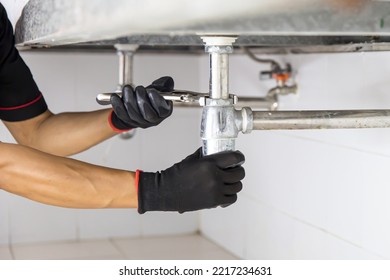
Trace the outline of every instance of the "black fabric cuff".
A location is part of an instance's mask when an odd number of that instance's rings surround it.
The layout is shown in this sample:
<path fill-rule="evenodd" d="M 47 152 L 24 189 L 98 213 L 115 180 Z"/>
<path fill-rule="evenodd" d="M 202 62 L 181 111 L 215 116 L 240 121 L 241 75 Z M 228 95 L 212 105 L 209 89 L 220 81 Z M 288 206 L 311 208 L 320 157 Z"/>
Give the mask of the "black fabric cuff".
<path fill-rule="evenodd" d="M 164 171 L 159 172 L 141 172 L 139 176 L 138 189 L 138 213 L 142 214 L 148 211 L 178 211 L 180 213 L 184 212 L 179 210 L 182 209 L 180 204 L 179 195 L 180 184 L 175 184 L 171 181 L 174 174 L 169 174 Z"/>
<path fill-rule="evenodd" d="M 138 189 L 138 213 L 143 214 L 148 211 L 154 211 L 158 209 L 158 203 L 159 199 L 155 181 L 155 173 L 149 172 L 141 172 L 139 176 Z"/>
<path fill-rule="evenodd" d="M 125 132 L 131 129 L 135 128 L 136 127 L 131 127 L 123 122 L 123 121 L 119 119 L 119 118 L 114 111 L 111 114 L 110 119 L 112 126 L 118 130 L 120 132 Z"/>

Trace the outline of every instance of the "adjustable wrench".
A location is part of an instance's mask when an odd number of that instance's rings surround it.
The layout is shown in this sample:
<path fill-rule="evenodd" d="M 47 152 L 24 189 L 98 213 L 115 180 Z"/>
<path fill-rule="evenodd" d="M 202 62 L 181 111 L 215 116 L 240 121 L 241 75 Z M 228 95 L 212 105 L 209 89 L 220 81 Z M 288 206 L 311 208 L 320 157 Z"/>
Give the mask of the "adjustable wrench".
<path fill-rule="evenodd" d="M 200 104 L 200 100 L 203 98 L 208 96 L 208 94 L 183 90 L 175 90 L 171 92 L 159 92 L 164 98 L 165 100 L 169 100 L 177 102 L 182 102 L 187 103 L 191 102 L 198 103 Z M 118 91 L 119 92 L 107 93 L 101 93 L 97 95 L 96 100 L 100 105 L 106 105 L 111 104 L 110 99 L 112 94 L 116 94 L 120 96 L 122 95 L 122 92 Z M 152 90 L 157 91 L 154 89 L 146 89 L 147 92 Z"/>

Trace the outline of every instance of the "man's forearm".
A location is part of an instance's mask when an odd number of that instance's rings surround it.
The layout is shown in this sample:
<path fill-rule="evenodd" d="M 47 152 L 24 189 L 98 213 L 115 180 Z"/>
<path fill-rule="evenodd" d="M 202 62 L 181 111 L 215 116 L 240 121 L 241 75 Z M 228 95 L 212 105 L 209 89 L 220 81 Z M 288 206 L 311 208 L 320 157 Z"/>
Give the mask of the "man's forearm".
<path fill-rule="evenodd" d="M 138 206 L 137 197 L 134 180 L 134 173 L 92 165 L 75 160 L 51 155 L 26 147 L 20 145 L 0 143 L 0 168 L 1 172 L 0 181 L 0 188 L 6 191 L 43 203 L 57 206 L 73 208 L 135 208 Z"/>
<path fill-rule="evenodd" d="M 54 115 L 48 111 L 32 119 L 19 122 L 4 122 L 18 143 L 52 154 L 65 156 L 75 154 L 85 150 L 113 136 L 118 133 L 113 131 L 108 122 L 108 117 L 111 111 L 110 109 L 89 112 L 63 113 Z"/>

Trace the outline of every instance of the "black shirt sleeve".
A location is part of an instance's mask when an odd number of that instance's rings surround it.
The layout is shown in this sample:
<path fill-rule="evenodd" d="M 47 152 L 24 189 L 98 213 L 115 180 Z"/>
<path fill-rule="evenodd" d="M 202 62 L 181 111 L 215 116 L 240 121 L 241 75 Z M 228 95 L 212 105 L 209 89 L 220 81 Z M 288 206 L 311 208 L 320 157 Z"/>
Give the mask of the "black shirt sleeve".
<path fill-rule="evenodd" d="M 7 121 L 20 121 L 29 119 L 39 115 L 47 110 L 47 106 L 45 101 L 35 82 L 29 69 L 20 56 L 15 46 L 15 42 L 14 38 L 12 25 L 8 19 L 5 9 L 0 2 L 0 119 Z"/>

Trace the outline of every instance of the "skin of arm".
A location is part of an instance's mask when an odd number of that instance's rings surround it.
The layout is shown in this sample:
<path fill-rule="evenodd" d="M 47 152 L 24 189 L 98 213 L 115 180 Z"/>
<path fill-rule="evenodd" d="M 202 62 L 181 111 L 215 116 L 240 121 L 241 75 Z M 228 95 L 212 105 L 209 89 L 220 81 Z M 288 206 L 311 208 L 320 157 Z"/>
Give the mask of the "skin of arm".
<path fill-rule="evenodd" d="M 110 126 L 108 122 L 108 117 L 111 112 L 111 108 L 105 110 L 101 110 L 89 112 L 67 113 L 54 114 L 47 110 L 47 111 L 40 115 L 28 120 L 15 122 L 10 122 L 2 121 L 6 126 L 18 143 L 50 154 L 62 156 L 67 156 L 79 153 L 117 134 Z"/>
<path fill-rule="evenodd" d="M 2 143 L 0 141 L 0 168 L 1 172 L 0 181 L 0 188 L 11 193 L 22 196 L 29 199 L 51 205 L 70 208 L 138 208 L 137 193 L 135 186 L 135 173 L 126 171 L 102 167 L 67 158 L 57 156 L 45 153 L 22 145 Z"/>
<path fill-rule="evenodd" d="M 111 109 L 80 113 L 68 113 L 54 114 L 47 110 L 45 102 L 39 97 L 40 93 L 27 66 L 23 62 L 14 46 L 14 39 L 12 26 L 7 17 L 6 11 L 0 1 L 0 82 L 2 118 L 10 121 L 2 121 L 20 145 L 0 143 L 0 189 L 40 202 L 58 206 L 74 208 L 134 208 L 138 206 L 138 199 L 135 187 L 134 173 L 126 171 L 107 168 L 89 164 L 63 157 L 68 155 L 75 154 L 87 149 L 116 134 L 110 126 L 108 119 Z M 17 116 L 18 112 L 14 110 L 12 118 L 6 111 L 11 108 L 21 110 Z M 20 92 L 21 96 L 20 104 L 14 100 Z M 24 110 L 27 105 L 32 107 L 28 110 Z M 23 121 L 12 121 L 23 119 L 27 119 Z"/>

